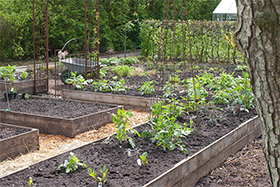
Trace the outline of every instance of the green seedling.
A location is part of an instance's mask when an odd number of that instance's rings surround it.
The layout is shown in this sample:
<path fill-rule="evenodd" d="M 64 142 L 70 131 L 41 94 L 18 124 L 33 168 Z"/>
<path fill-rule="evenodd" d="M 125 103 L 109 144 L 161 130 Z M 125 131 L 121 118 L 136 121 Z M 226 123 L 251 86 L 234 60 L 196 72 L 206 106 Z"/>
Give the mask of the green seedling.
<path fill-rule="evenodd" d="M 97 173 L 98 172 L 96 172 L 90 168 L 88 168 L 89 175 L 92 176 L 97 183 L 101 182 L 103 184 L 108 180 L 106 179 L 105 179 L 107 175 L 108 169 L 106 169 L 106 165 L 104 165 L 102 170 L 101 168 L 100 170 L 102 174 L 102 178 L 100 177 L 96 177 Z"/>
<path fill-rule="evenodd" d="M 65 160 L 65 162 L 63 164 L 59 165 L 58 169 L 59 168 L 64 167 L 67 174 L 68 173 L 72 171 L 77 170 L 79 166 L 83 166 L 86 167 L 88 166 L 80 162 L 80 161 L 75 155 L 74 157 L 74 153 L 70 152 L 69 161 Z"/>
<path fill-rule="evenodd" d="M 147 152 L 144 152 L 140 157 L 142 165 L 145 166 L 147 166 L 148 162 L 146 159 L 147 155 Z"/>
<path fill-rule="evenodd" d="M 153 83 L 155 82 L 151 81 L 148 81 L 150 82 L 144 82 L 144 84 L 137 90 L 141 91 L 142 95 L 150 94 L 154 92 L 155 92 L 155 91 Z"/>
<path fill-rule="evenodd" d="M 25 95 L 24 93 L 24 99 L 27 100 L 29 99 L 30 95 L 26 93 Z"/>
<path fill-rule="evenodd" d="M 29 72 L 22 71 L 21 75 L 20 73 L 20 78 L 24 80 L 26 79 L 29 74 L 27 73 Z"/>
<path fill-rule="evenodd" d="M 132 148 L 135 148 L 135 144 L 134 140 L 130 137 L 129 138 L 128 133 L 132 133 L 136 134 L 140 137 L 142 136 L 135 130 L 131 128 L 127 129 L 128 127 L 128 126 L 127 122 L 129 118 L 133 116 L 133 114 L 129 111 L 124 111 L 124 109 L 118 109 L 117 114 L 114 114 L 108 113 L 112 115 L 112 121 L 116 124 L 114 124 L 117 129 L 117 133 L 116 137 L 118 140 L 119 144 L 121 144 L 124 142 L 122 141 L 128 140 Z M 106 139 L 108 140 L 110 136 Z"/>
<path fill-rule="evenodd" d="M 29 187 L 32 187 L 32 183 L 33 183 L 32 177 L 29 177 Z"/>

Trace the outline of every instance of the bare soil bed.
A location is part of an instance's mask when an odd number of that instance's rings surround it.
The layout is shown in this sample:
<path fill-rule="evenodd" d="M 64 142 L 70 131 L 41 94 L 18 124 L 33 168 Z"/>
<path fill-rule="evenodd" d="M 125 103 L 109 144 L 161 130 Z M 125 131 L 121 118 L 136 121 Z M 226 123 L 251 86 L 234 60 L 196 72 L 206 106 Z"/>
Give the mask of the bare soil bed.
<path fill-rule="evenodd" d="M 4 139 L 20 134 L 30 131 L 29 129 L 21 128 L 14 128 L 8 127 L 4 125 L 0 124 L 0 140 Z"/>
<path fill-rule="evenodd" d="M 207 124 L 205 120 L 198 118 L 194 118 L 194 123 L 195 131 L 182 140 L 186 147 L 189 153 L 185 154 L 179 150 L 167 152 L 154 144 L 152 144 L 148 138 L 143 139 L 133 135 L 136 143 L 136 148 L 132 150 L 132 157 L 128 157 L 127 153 L 127 149 L 132 147 L 126 143 L 120 146 L 115 138 L 112 138 L 108 141 L 102 140 L 72 151 L 81 161 L 97 171 L 105 165 L 109 169 L 108 174 L 108 180 L 104 186 L 141 186 L 172 167 L 178 162 L 201 149 L 235 128 L 240 124 L 256 115 L 255 111 L 250 111 L 250 113 L 242 112 L 237 116 L 227 112 L 227 108 L 224 108 L 225 113 L 222 121 L 215 125 Z M 65 174 L 65 170 L 56 168 L 68 158 L 70 152 L 68 152 L 61 155 L 34 165 L 23 171 L 13 175 L 0 179 L 1 184 L 5 186 L 25 186 L 29 177 L 32 177 L 35 185 L 40 186 L 47 186 L 51 185 L 56 186 L 89 186 L 96 185 L 92 178 L 87 174 L 87 170 L 81 167 L 76 171 L 69 174 Z M 148 151 L 148 158 L 149 163 L 147 167 L 138 166 L 136 161 L 144 151 Z M 149 128 L 149 125 L 145 125 L 136 129 L 141 132 L 145 129 Z M 184 119 L 179 120 L 186 122 L 190 118 L 184 115 Z M 191 117 L 196 115 L 194 112 Z"/>
<path fill-rule="evenodd" d="M 10 104 L 10 109 L 11 111 L 28 113 L 29 114 L 35 114 L 47 116 L 66 118 L 66 119 L 75 118 L 81 116 L 82 116 L 111 108 L 113 108 L 113 106 L 108 105 L 104 105 L 96 103 L 79 102 L 75 101 L 59 99 L 45 98 L 34 98 L 30 97 L 28 100 L 22 99 L 21 99 L 19 95 L 15 100 L 11 100 L 9 104 Z M 5 109 L 9 107 L 8 106 L 7 102 L 3 99 L 1 99 L 0 102 L 0 109 L 6 110 Z"/>

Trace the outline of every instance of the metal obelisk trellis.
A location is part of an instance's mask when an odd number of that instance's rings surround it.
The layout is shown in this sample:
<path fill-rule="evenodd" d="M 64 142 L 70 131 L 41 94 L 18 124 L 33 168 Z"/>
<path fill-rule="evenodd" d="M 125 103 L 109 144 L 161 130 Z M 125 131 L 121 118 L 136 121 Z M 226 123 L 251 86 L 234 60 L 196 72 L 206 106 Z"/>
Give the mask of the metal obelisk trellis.
<path fill-rule="evenodd" d="M 49 61 L 49 55 L 48 50 L 49 52 L 48 43 L 48 5 L 49 1 L 47 0 L 33 0 L 33 53 L 34 69 L 33 73 L 34 77 L 34 94 L 35 94 L 48 91 L 49 79 L 49 73 L 48 69 Z"/>
<path fill-rule="evenodd" d="M 51 89 L 55 91 L 51 93 L 57 96 L 61 95 L 61 90 L 68 87 L 61 82 L 61 73 L 65 67 L 61 65 L 60 61 L 57 57 L 59 51 L 67 50 L 67 55 L 64 55 L 64 58 L 70 59 L 77 64 L 83 62 L 82 70 L 77 70 L 85 73 L 84 75 L 85 79 L 89 78 L 98 78 L 99 74 L 99 4 L 99 0 L 91 1 L 93 0 L 84 0 L 84 36 L 80 36 L 79 38 L 70 38 L 66 41 L 64 46 L 61 46 L 62 48 L 54 50 L 54 62 L 49 62 L 49 54 L 50 50 L 48 46 L 49 45 L 48 20 L 48 8 L 49 0 L 33 0 L 33 49 L 34 71 L 34 79 L 35 93 L 46 92 L 50 92 L 50 85 L 52 85 Z M 48 84 L 41 84 L 46 81 Z M 87 68 L 89 67 L 95 67 L 93 68 Z M 44 87 L 41 85 L 47 85 Z"/>

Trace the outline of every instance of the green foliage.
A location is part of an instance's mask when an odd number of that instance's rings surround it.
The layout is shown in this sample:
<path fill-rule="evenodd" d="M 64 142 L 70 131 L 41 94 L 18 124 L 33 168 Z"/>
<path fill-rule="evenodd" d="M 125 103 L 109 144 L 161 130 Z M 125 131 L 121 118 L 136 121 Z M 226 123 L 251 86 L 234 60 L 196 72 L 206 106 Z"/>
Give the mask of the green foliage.
<path fill-rule="evenodd" d="M 24 99 L 27 100 L 29 99 L 30 95 L 26 93 L 24 95 Z"/>
<path fill-rule="evenodd" d="M 83 89 L 85 85 L 89 85 L 87 84 L 93 82 L 93 80 L 91 79 L 85 80 L 83 76 L 81 74 L 77 75 L 77 72 L 71 72 L 71 77 L 67 79 L 66 78 L 66 83 L 70 84 L 74 84 L 72 85 L 75 86 L 76 89 Z"/>
<path fill-rule="evenodd" d="M 179 137 L 183 137 L 191 133 L 192 129 L 192 120 L 189 128 L 185 123 L 183 127 L 177 122 L 175 122 L 177 118 L 181 115 L 182 109 L 175 100 L 171 100 L 173 101 L 171 102 L 166 105 L 165 106 L 165 101 L 163 101 L 156 103 L 151 107 L 153 116 L 153 118 L 149 117 L 150 122 L 151 130 L 146 130 L 142 132 L 142 137 L 144 137 L 149 136 L 152 142 L 156 142 L 157 146 L 162 146 L 164 150 L 173 150 L 177 147 L 179 147 L 182 151 L 186 153 L 187 151 L 184 147 L 186 146 L 181 144 L 181 138 Z"/>
<path fill-rule="evenodd" d="M 117 66 L 113 67 L 112 72 L 118 76 L 120 77 L 124 77 L 128 76 L 133 69 L 134 68 L 127 65 L 123 65 L 121 66 Z"/>
<path fill-rule="evenodd" d="M 140 134 L 135 130 L 131 128 L 127 129 L 128 127 L 128 126 L 127 122 L 129 118 L 133 116 L 133 114 L 132 113 L 128 111 L 124 111 L 124 109 L 118 109 L 117 114 L 113 114 L 109 113 L 112 115 L 112 121 L 116 124 L 114 124 L 117 129 L 117 133 L 116 137 L 118 140 L 119 144 L 121 144 L 124 142 L 122 141 L 128 140 L 132 148 L 135 148 L 135 144 L 134 140 L 130 137 L 129 138 L 128 133 L 132 133 L 130 132 L 137 134 L 140 138 Z"/>
<path fill-rule="evenodd" d="M 154 82 L 152 81 L 148 81 L 150 82 L 144 82 L 144 84 L 137 90 L 141 91 L 142 95 L 146 95 L 151 94 L 154 92 L 155 92 L 154 86 L 153 84 Z"/>
<path fill-rule="evenodd" d="M 105 80 L 105 79 L 103 80 L 98 80 L 93 82 L 93 86 L 94 92 L 99 92 L 97 91 L 102 92 L 108 92 L 112 90 L 113 89 L 109 86 L 111 85 L 106 84 L 110 81 L 109 80 Z"/>
<path fill-rule="evenodd" d="M 141 160 L 141 162 L 143 166 L 147 166 L 148 162 L 146 158 L 147 156 L 147 152 L 145 152 L 140 156 L 139 156 Z"/>
<path fill-rule="evenodd" d="M 20 78 L 24 80 L 26 79 L 29 74 L 27 73 L 29 72 L 22 71 L 21 75 L 20 73 Z"/>
<path fill-rule="evenodd" d="M 100 170 L 102 174 L 102 178 L 100 177 L 96 177 L 97 173 L 98 172 L 96 172 L 90 168 L 88 168 L 88 172 L 90 176 L 94 178 L 94 179 L 97 183 L 101 182 L 103 184 L 107 181 L 106 177 L 107 175 L 108 169 L 106 169 L 106 165 L 104 165 L 102 170 L 101 168 Z"/>
<path fill-rule="evenodd" d="M 141 54 L 146 57 L 155 57 L 155 54 L 158 54 L 160 48 L 165 50 L 160 50 L 160 54 L 161 58 L 169 59 L 171 54 L 173 54 L 172 56 L 182 60 L 183 54 L 183 49 L 182 40 L 189 41 L 189 35 L 191 35 L 192 47 L 192 57 L 200 62 L 208 62 L 216 63 L 222 61 L 226 62 L 237 61 L 243 61 L 244 57 L 233 48 L 229 47 L 225 41 L 224 34 L 230 32 L 235 29 L 237 23 L 233 22 L 221 22 L 199 21 L 189 21 L 190 26 L 189 33 L 187 31 L 187 24 L 177 23 L 173 30 L 173 23 L 169 23 L 171 24 L 162 26 L 160 21 L 156 20 L 146 20 L 140 23 L 140 34 L 139 34 L 141 41 Z M 188 45 L 184 45 L 185 55 L 186 53 L 186 58 L 190 58 L 190 54 L 185 52 L 190 50 Z M 160 38 L 163 33 L 165 42 L 160 44 Z M 175 41 L 175 46 L 172 45 Z M 173 35 L 174 30 L 175 30 L 175 34 Z"/>
<path fill-rule="evenodd" d="M 150 70 L 154 69 L 154 63 L 151 61 L 147 61 L 147 69 Z"/>
<path fill-rule="evenodd" d="M 32 177 L 29 177 L 29 183 L 28 181 L 29 187 L 32 187 L 33 180 Z"/>
<path fill-rule="evenodd" d="M 73 152 L 70 152 L 69 160 L 70 161 L 66 160 L 65 161 L 63 164 L 59 165 L 58 169 L 62 167 L 64 167 L 66 172 L 66 173 L 70 173 L 69 172 L 77 170 L 79 166 L 83 166 L 86 167 L 88 166 L 80 162 L 80 161 L 76 156 L 75 157 Z"/>
<path fill-rule="evenodd" d="M 5 67 L 0 67 L 0 78 L 1 78 L 10 83 L 12 83 L 16 80 L 15 77 L 16 66 L 13 66 L 9 65 Z"/>
<path fill-rule="evenodd" d="M 137 57 L 127 57 L 125 58 L 123 57 L 121 58 L 117 61 L 121 64 L 127 65 L 136 64 L 140 62 Z"/>

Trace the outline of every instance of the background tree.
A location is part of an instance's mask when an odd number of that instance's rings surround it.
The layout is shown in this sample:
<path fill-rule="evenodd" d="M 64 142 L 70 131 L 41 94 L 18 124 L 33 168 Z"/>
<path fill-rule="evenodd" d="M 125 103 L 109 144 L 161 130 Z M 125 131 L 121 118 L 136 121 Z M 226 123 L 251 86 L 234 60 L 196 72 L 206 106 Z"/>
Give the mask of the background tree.
<path fill-rule="evenodd" d="M 235 33 L 237 38 L 237 46 L 246 58 L 250 75 L 251 82 L 255 98 L 257 109 L 261 124 L 263 143 L 263 150 L 268 164 L 272 185 L 275 187 L 280 187 L 280 118 L 280 21 L 280 16 L 279 12 L 280 8 L 279 0 L 272 0 L 268 1 L 260 0 L 236 0 L 238 12 L 238 28 Z"/>

